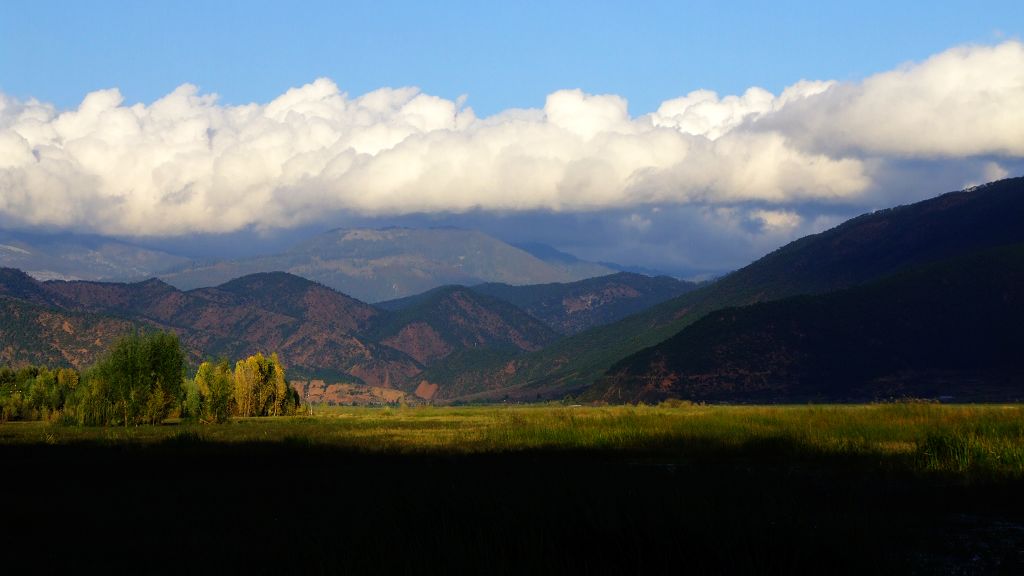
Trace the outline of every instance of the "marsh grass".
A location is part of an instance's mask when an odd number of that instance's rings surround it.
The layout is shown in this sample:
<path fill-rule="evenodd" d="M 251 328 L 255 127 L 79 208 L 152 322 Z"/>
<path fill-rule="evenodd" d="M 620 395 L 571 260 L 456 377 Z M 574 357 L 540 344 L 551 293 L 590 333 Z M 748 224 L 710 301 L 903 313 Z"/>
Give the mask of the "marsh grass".
<path fill-rule="evenodd" d="M 481 454 L 535 451 L 581 451 L 666 459 L 684 458 L 714 450 L 784 450 L 784 457 L 805 458 L 812 456 L 874 458 L 881 464 L 924 473 L 937 473 L 969 477 L 1024 478 L 1024 407 L 1017 405 L 947 405 L 907 402 L 864 405 L 735 406 L 641 406 L 577 407 L 542 405 L 448 407 L 315 407 L 311 416 L 256 418 L 238 418 L 225 425 L 199 425 L 176 422 L 131 428 L 82 428 L 35 422 L 0 424 L 0 444 L 69 444 L 85 442 L 146 445 L 156 442 L 187 444 L 285 443 L 298 447 L 329 447 L 369 453 L 396 454 Z"/>

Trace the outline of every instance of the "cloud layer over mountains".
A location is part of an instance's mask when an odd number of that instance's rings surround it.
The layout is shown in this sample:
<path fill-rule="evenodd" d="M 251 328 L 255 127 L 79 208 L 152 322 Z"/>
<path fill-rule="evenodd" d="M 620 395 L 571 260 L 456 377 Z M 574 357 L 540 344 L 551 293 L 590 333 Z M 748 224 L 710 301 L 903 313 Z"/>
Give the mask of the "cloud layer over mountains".
<path fill-rule="evenodd" d="M 1024 159 L 1024 45 L 1012 40 L 995 46 L 964 46 L 856 82 L 800 81 L 776 95 L 756 87 L 734 97 L 701 90 L 665 102 L 652 114 L 632 117 L 623 97 L 564 90 L 549 94 L 543 109 L 514 109 L 480 119 L 462 102 L 443 99 L 409 88 L 384 88 L 353 98 L 329 79 L 321 79 L 289 91 L 268 103 L 228 106 L 186 84 L 152 104 L 126 105 L 116 88 L 89 93 L 76 110 L 58 111 L 48 104 L 0 96 L 0 225 L 57 227 L 111 234 L 144 236 L 294 227 L 341 213 L 381 216 L 421 213 L 626 211 L 624 225 L 641 234 L 650 227 L 652 206 L 695 205 L 712 219 L 733 220 L 738 206 L 768 236 L 809 225 L 797 208 L 802 205 L 858 205 L 898 179 L 907 162 L 962 162 L 960 185 L 1001 177 Z"/>

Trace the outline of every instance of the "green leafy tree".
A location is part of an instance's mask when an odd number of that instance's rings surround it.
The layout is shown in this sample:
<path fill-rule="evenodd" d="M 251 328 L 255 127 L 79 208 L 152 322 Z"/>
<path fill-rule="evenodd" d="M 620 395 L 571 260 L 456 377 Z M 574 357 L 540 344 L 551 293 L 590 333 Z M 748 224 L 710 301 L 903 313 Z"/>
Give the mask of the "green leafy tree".
<path fill-rule="evenodd" d="M 62 406 L 68 402 L 77 392 L 80 381 L 80 376 L 77 370 L 67 368 L 62 368 L 56 371 L 56 382 L 58 392 Z"/>
<path fill-rule="evenodd" d="M 235 387 L 234 378 L 227 360 L 222 360 L 215 363 L 207 361 L 200 365 L 186 397 L 186 402 L 192 415 L 197 418 L 209 422 L 223 422 L 229 419 L 235 397 Z M 195 398 L 191 399 L 194 392 Z"/>
<path fill-rule="evenodd" d="M 44 367 L 39 367 L 34 378 L 29 386 L 28 403 L 34 418 L 48 419 L 50 414 L 60 409 L 63 405 L 63 400 L 57 385 L 57 374 Z"/>
<path fill-rule="evenodd" d="M 185 359 L 177 336 L 171 333 L 159 332 L 146 335 L 132 334 L 119 340 L 106 355 L 98 361 L 90 373 L 90 414 L 87 419 L 93 420 L 102 413 L 104 417 L 100 418 L 105 424 L 118 423 L 126 426 L 139 424 L 147 421 L 154 423 L 162 421 L 181 398 Z M 102 410 L 97 410 L 97 399 L 106 404 Z"/>
<path fill-rule="evenodd" d="M 24 410 L 24 400 L 21 392 L 17 391 L 0 396 L 0 424 L 12 420 L 16 420 L 22 417 Z"/>
<path fill-rule="evenodd" d="M 150 424 L 157 424 L 161 422 L 166 418 L 168 411 L 168 399 L 161 386 L 158 383 L 150 392 L 147 399 L 144 417 L 145 421 Z"/>
<path fill-rule="evenodd" d="M 0 366 L 0 393 L 2 393 L 13 387 L 16 381 L 16 372 L 9 366 Z"/>
<path fill-rule="evenodd" d="M 110 389 L 107 381 L 94 375 L 93 371 L 89 371 L 85 375 L 83 384 L 78 387 L 74 402 L 70 407 L 74 412 L 79 424 L 91 426 L 109 425 L 116 420 Z"/>
<path fill-rule="evenodd" d="M 201 419 L 203 415 L 203 398 L 195 379 L 186 379 L 183 383 L 183 398 L 181 414 L 182 418 L 195 419 Z"/>
<path fill-rule="evenodd" d="M 231 414 L 234 391 L 230 366 L 227 360 L 222 360 L 213 366 L 205 385 L 207 392 L 205 411 L 207 419 L 214 422 L 224 422 L 228 420 Z"/>

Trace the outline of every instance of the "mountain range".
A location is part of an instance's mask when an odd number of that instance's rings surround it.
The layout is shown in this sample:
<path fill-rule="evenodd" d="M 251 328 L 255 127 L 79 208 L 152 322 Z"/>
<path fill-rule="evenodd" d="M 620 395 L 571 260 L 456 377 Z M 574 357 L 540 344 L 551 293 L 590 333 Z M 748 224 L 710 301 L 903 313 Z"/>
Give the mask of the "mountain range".
<path fill-rule="evenodd" d="M 617 266 L 587 262 L 543 244 L 512 245 L 478 231 L 450 228 L 337 229 L 313 236 L 280 253 L 233 259 L 198 260 L 147 248 L 112 238 L 69 234 L 35 234 L 0 231 L 0 267 L 17 268 L 42 281 L 51 279 L 132 282 L 157 277 L 182 290 L 215 286 L 252 273 L 284 271 L 309 279 L 367 302 L 378 302 L 412 295 L 445 285 L 469 285 L 492 282 L 518 285 L 574 281 L 618 272 Z"/>
<path fill-rule="evenodd" d="M 390 228 L 381 230 L 359 229 L 339 229 L 318 235 L 280 254 L 186 266 L 160 275 L 161 279 L 181 289 L 218 285 L 231 279 L 258 272 L 284 271 L 313 280 L 339 291 L 368 302 L 375 302 L 413 295 L 444 285 L 470 285 L 488 282 L 498 282 L 519 285 L 571 281 L 608 274 L 615 271 L 601 265 L 579 261 L 566 262 L 560 259 L 544 260 L 513 246 L 477 231 L 454 228 Z"/>
<path fill-rule="evenodd" d="M 619 361 L 585 396 L 617 401 L 669 396 L 737 401 L 860 400 L 909 395 L 946 396 L 974 400 L 1013 400 L 1024 398 L 1024 377 L 1016 352 L 1024 347 L 1022 304 L 1024 282 L 1024 178 L 1013 178 L 862 216 L 823 233 L 798 240 L 708 288 L 711 296 L 748 297 L 759 305 L 707 311 L 673 337 Z M 679 300 L 661 306 L 678 307 Z"/>
<path fill-rule="evenodd" d="M 336 283 L 359 277 L 364 286 L 405 275 L 402 286 L 429 286 L 416 295 L 371 305 L 319 283 L 287 272 L 257 272 L 208 287 L 182 290 L 158 279 L 126 284 L 76 281 L 39 281 L 11 268 L 0 271 L 0 361 L 85 365 L 117 335 L 133 329 L 163 328 L 178 332 L 194 360 L 214 356 L 238 357 L 259 350 L 280 352 L 293 375 L 403 391 L 437 402 L 525 400 L 578 396 L 585 400 L 616 402 L 656 401 L 668 398 L 734 402 L 841 401 L 916 395 L 998 400 L 1024 397 L 1015 351 L 1023 345 L 1021 304 L 1024 239 L 1024 178 L 1013 178 L 854 218 L 832 229 L 793 242 L 716 281 L 698 285 L 669 278 L 620 273 L 569 282 L 546 282 L 553 276 L 572 274 L 523 251 L 464 229 L 337 231 L 315 238 L 281 260 L 255 259 L 261 266 L 294 263 L 294 272 L 336 270 Z M 474 284 L 432 286 L 450 276 Z M 488 274 L 516 282 L 477 283 Z M 548 253 L 579 272 L 580 262 Z M 203 270 L 189 267 L 180 279 Z M 532 278 L 544 283 L 513 285 Z"/>
<path fill-rule="evenodd" d="M 695 289 L 698 284 L 664 276 L 653 277 L 635 273 L 621 272 L 570 283 L 556 283 L 519 286 L 499 283 L 486 283 L 472 286 L 471 290 L 478 294 L 491 296 L 520 308 L 531 316 L 540 320 L 562 335 L 572 335 L 593 327 L 611 323 L 646 309 L 652 306 Z M 418 295 L 379 303 L 378 306 L 390 310 L 401 310 L 411 306 L 420 306 L 424 300 L 430 299 L 435 291 L 445 291 L 452 287 L 444 287 Z"/>
<path fill-rule="evenodd" d="M 480 356 L 453 366 L 434 366 L 425 371 L 423 377 L 450 387 L 452 400 L 473 400 L 560 398 L 567 394 L 584 394 L 584 398 L 634 401 L 644 397 L 640 391 L 618 389 L 614 395 L 601 394 L 594 382 L 608 382 L 603 376 L 614 364 L 674 336 L 713 311 L 796 296 L 822 294 L 875 281 L 919 266 L 1024 241 L 1024 178 L 1013 178 L 958 192 L 951 192 L 919 203 L 868 213 L 821 233 L 801 238 L 718 280 L 612 324 L 596 327 L 559 341 L 539 352 L 524 355 Z"/>
<path fill-rule="evenodd" d="M 437 389 L 417 377 L 426 368 L 456 354 L 485 351 L 517 354 L 541 349 L 562 337 L 557 324 L 549 325 L 508 301 L 460 285 L 435 289 L 391 310 L 364 303 L 313 281 L 283 272 L 250 274 L 215 287 L 181 291 L 158 279 L 135 283 L 111 283 L 82 281 L 39 281 L 16 269 L 0 269 L 0 361 L 16 364 L 33 363 L 85 367 L 116 338 L 132 330 L 163 329 L 178 332 L 193 362 L 212 357 L 238 358 L 258 351 L 278 351 L 293 376 L 420 392 L 421 396 L 432 397 Z M 588 324 L 625 314 L 610 309 L 630 310 L 635 299 L 644 302 L 667 298 L 676 291 L 665 289 L 672 281 L 684 290 L 688 283 L 667 279 L 653 285 L 647 277 L 633 274 L 615 274 L 602 281 L 544 285 L 544 291 L 555 296 L 560 291 L 575 298 L 589 299 L 590 306 L 578 310 Z M 616 298 L 601 296 L 611 285 L 621 290 L 636 285 Z"/>
<path fill-rule="evenodd" d="M 825 294 L 800 296 L 713 312 L 664 342 L 626 358 L 612 367 L 607 376 L 588 390 L 587 396 L 610 401 L 654 401 L 680 397 L 698 401 L 756 402 L 859 401 L 910 396 L 978 401 L 1024 399 L 1024 377 L 1018 360 L 1024 341 L 1024 243 L 969 254 L 918 267 L 870 283 Z"/>

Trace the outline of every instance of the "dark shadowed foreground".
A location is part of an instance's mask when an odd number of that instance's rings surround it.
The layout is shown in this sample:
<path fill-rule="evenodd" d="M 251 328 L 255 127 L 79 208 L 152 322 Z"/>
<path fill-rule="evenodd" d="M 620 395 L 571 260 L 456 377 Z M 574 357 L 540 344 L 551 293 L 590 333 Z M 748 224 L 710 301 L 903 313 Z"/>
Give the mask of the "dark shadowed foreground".
<path fill-rule="evenodd" d="M 221 426 L 170 425 L 132 429 L 60 428 L 32 422 L 0 426 L 5 563 L 35 572 L 194 573 L 475 573 L 484 574 L 639 573 L 862 574 L 895 573 L 1020 574 L 1024 557 L 1024 439 L 1020 406 L 962 407 L 908 404 L 840 407 L 620 407 L 603 409 L 558 407 L 386 410 L 336 409 L 312 418 L 244 420 Z"/>

